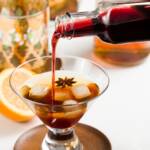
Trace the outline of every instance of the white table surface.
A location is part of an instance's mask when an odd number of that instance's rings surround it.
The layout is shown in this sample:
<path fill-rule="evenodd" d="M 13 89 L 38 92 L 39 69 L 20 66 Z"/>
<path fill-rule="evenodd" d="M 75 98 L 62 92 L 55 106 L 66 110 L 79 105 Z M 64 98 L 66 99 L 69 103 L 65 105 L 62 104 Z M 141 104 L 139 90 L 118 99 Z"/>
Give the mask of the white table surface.
<path fill-rule="evenodd" d="M 150 87 L 150 56 L 144 63 L 138 66 L 126 68 L 105 68 L 109 75 L 111 80 L 110 85 L 107 91 L 100 99 L 96 101 L 80 122 L 90 125 L 100 130 L 108 137 L 111 142 L 112 146 L 112 150 L 150 150 Z M 10 120 L 0 115 L 0 150 L 12 150 L 15 142 L 18 137 L 27 130 L 42 123 L 36 118 L 30 122 L 26 123 L 17 123 Z M 81 38 L 69 40 L 61 40 L 57 48 L 57 54 L 63 54 L 80 56 L 92 59 L 91 55 L 91 51 L 93 44 L 91 36 L 85 38 Z"/>

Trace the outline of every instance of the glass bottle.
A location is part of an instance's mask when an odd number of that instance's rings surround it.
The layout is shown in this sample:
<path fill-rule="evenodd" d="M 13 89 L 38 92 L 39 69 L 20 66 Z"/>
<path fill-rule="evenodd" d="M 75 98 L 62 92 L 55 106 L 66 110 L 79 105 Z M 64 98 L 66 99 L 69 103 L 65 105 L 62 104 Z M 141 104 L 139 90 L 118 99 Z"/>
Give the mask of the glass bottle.
<path fill-rule="evenodd" d="M 104 46 L 100 52 L 100 49 L 98 54 L 99 58 L 107 58 L 103 60 L 105 60 L 111 63 L 119 65 L 132 65 L 138 63 L 149 55 L 150 50 L 149 46 L 149 42 L 139 43 L 134 43 L 132 42 L 146 41 L 150 40 L 150 32 L 149 28 L 150 24 L 150 2 L 146 1 L 144 2 L 141 0 L 126 0 L 122 2 L 118 1 L 107 1 L 99 2 L 97 9 L 91 12 L 70 13 L 66 13 L 66 15 L 57 17 L 56 22 L 56 26 L 55 35 L 58 35 L 60 37 L 79 37 L 84 36 L 95 35 L 104 42 L 110 43 L 105 47 Z M 109 47 L 113 44 L 117 45 L 113 48 L 113 51 L 109 51 Z M 116 48 L 117 46 L 122 48 Z M 97 53 L 96 48 L 95 51 Z M 121 43 L 126 43 L 124 44 Z"/>

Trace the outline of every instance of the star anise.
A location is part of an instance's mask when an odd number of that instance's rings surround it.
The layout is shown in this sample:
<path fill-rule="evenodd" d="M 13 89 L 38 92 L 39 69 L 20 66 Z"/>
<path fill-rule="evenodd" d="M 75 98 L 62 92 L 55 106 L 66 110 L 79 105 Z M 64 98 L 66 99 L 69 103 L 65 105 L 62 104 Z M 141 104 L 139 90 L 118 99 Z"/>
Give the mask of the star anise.
<path fill-rule="evenodd" d="M 73 78 L 69 78 L 65 77 L 64 79 L 62 78 L 58 78 L 58 80 L 56 82 L 57 86 L 62 87 L 63 88 L 67 86 L 71 86 L 77 82 L 73 80 L 75 79 Z"/>

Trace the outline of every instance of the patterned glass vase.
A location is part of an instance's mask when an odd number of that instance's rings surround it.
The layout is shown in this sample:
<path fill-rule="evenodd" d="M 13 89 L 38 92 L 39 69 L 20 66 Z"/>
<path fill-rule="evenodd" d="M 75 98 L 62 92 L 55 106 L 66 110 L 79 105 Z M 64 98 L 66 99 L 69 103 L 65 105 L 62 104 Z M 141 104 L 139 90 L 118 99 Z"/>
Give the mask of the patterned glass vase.
<path fill-rule="evenodd" d="M 0 1 L 0 21 L 1 19 L 0 28 L 0 71 L 10 67 L 15 67 L 27 60 L 41 56 L 47 55 L 48 51 L 48 38 L 47 29 L 49 17 L 49 12 L 47 0 L 3 0 L 5 1 Z"/>

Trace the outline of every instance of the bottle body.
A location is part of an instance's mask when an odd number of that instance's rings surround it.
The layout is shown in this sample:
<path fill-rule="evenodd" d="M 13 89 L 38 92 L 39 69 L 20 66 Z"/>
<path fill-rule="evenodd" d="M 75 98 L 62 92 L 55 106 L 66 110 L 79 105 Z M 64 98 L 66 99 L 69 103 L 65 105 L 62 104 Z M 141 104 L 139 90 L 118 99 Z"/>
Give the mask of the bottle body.
<path fill-rule="evenodd" d="M 100 11 L 97 18 L 98 18 L 99 21 L 102 21 L 105 26 L 103 33 L 98 34 L 99 38 L 100 38 L 104 41 L 108 42 L 109 43 L 123 43 L 137 41 L 145 41 L 150 40 L 150 32 L 149 28 L 150 24 L 150 2 L 144 2 L 146 3 L 120 4 L 116 5 L 109 8 L 104 11 Z"/>
<path fill-rule="evenodd" d="M 59 36 L 64 37 L 78 37 L 91 35 L 95 35 L 99 38 L 99 43 L 101 39 L 103 42 L 110 43 L 106 46 L 102 46 L 101 48 L 97 48 L 97 44 L 95 50 L 96 51 L 100 51 L 101 55 L 108 53 L 108 49 L 112 47 L 113 50 L 109 50 L 116 56 L 110 56 L 117 61 L 115 62 L 122 64 L 126 64 L 130 65 L 138 63 L 143 59 L 148 56 L 150 50 L 147 45 L 149 44 L 141 43 L 136 43 L 139 41 L 150 41 L 150 28 L 149 30 L 150 24 L 150 2 L 144 2 L 134 3 L 118 3 L 112 4 L 106 7 L 104 3 L 100 3 L 98 8 L 92 12 L 87 12 L 68 14 L 64 18 L 60 18 L 56 31 L 60 33 Z M 98 47 L 101 45 L 104 45 L 104 43 L 98 45 Z M 103 52 L 99 49 L 103 49 Z M 113 44 L 115 45 L 113 49 Z M 124 63 L 122 62 L 127 61 Z M 106 49 L 106 53 L 105 52 Z"/>

